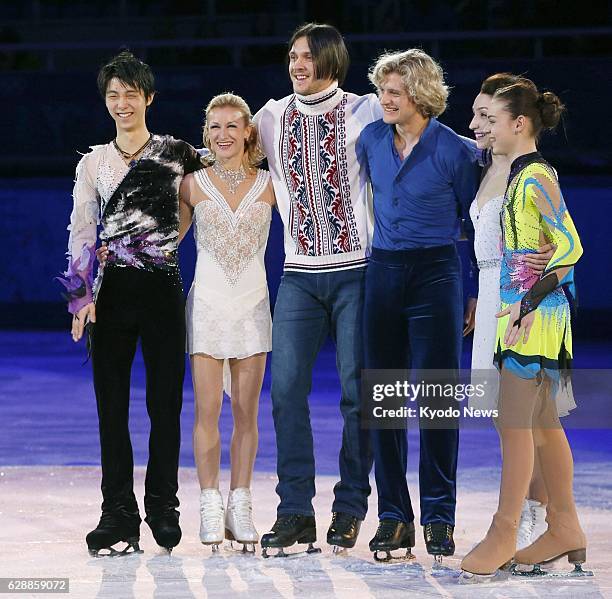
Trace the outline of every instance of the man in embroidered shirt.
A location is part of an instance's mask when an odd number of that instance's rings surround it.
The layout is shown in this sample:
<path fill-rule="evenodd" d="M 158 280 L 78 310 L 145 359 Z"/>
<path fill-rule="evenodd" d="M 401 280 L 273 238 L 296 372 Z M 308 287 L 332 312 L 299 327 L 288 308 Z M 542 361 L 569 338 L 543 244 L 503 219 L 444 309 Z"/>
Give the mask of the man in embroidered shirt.
<path fill-rule="evenodd" d="M 285 264 L 274 312 L 271 392 L 277 443 L 278 492 L 280 503 L 272 532 L 262 537 L 262 547 L 285 547 L 297 542 L 314 543 L 316 536 L 312 499 L 315 494 L 315 468 L 308 402 L 314 361 L 329 334 L 335 342 L 342 393 L 340 408 L 344 420 L 343 439 L 339 458 L 340 480 L 334 488 L 333 519 L 326 538 L 331 545 L 353 547 L 367 508 L 371 462 L 367 432 L 360 427 L 360 373 L 362 366 L 362 338 L 360 328 L 362 310 L 364 272 L 370 239 L 365 172 L 356 160 L 355 144 L 364 126 L 380 117 L 380 108 L 374 94 L 360 97 L 340 89 L 348 68 L 349 56 L 340 33 L 329 25 L 307 24 L 297 29 L 289 43 L 289 73 L 295 93 L 278 101 L 270 100 L 255 117 L 267 159 L 284 228 Z"/>
<path fill-rule="evenodd" d="M 455 245 L 460 233 L 460 215 L 466 216 L 466 232 L 471 233 L 468 210 L 478 185 L 479 171 L 473 146 L 435 118 L 444 111 L 448 94 L 439 65 L 420 49 L 382 55 L 370 72 L 370 78 L 378 90 L 383 118 L 365 127 L 358 144 L 358 154 L 367 168 L 373 187 L 375 221 L 372 254 L 367 270 L 364 315 L 365 367 L 371 369 L 458 369 L 460 365 L 463 303 L 460 265 Z M 454 551 L 453 530 L 454 526 L 458 432 L 456 428 L 435 429 L 421 428 L 419 474 L 421 517 L 428 553 L 435 555 L 452 555 Z M 378 498 L 379 529 L 369 545 L 372 551 L 414 547 L 414 516 L 406 482 L 407 448 L 406 430 L 402 429 L 372 430 Z"/>
<path fill-rule="evenodd" d="M 75 342 L 82 337 L 86 323 L 90 322 L 94 382 L 99 420 L 102 472 L 102 515 L 98 527 L 87 535 L 88 548 L 94 555 L 122 540 L 138 550 L 140 517 L 133 489 L 133 459 L 128 424 L 131 366 L 139 339 L 142 347 L 147 379 L 146 401 L 151 424 L 144 504 L 148 523 L 158 544 L 170 550 L 180 541 L 177 488 L 185 340 L 184 300 L 177 260 L 179 225 L 179 184 L 184 175 L 201 167 L 198 155 L 189 144 L 171 137 L 151 134 L 146 127 L 145 114 L 154 97 L 154 79 L 150 68 L 128 52 L 123 52 L 101 68 L 98 77 L 98 87 L 117 129 L 114 142 L 93 147 L 77 165 L 68 253 L 69 267 L 62 280 L 73 318 L 72 333 Z M 93 285 L 93 267 L 98 221 L 102 226 L 100 237 L 107 242 L 109 252 L 102 281 L 101 272 Z"/>

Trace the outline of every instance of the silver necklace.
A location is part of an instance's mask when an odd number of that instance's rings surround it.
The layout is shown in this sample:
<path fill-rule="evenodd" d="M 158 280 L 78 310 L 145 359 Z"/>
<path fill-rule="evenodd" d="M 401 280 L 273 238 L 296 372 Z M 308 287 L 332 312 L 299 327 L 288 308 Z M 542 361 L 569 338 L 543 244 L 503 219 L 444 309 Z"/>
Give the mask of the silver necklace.
<path fill-rule="evenodd" d="M 241 165 L 239 169 L 235 170 L 227 169 L 217 161 L 212 164 L 212 169 L 218 177 L 226 183 L 231 194 L 235 194 L 238 187 L 246 178 L 246 174 L 243 166 Z"/>

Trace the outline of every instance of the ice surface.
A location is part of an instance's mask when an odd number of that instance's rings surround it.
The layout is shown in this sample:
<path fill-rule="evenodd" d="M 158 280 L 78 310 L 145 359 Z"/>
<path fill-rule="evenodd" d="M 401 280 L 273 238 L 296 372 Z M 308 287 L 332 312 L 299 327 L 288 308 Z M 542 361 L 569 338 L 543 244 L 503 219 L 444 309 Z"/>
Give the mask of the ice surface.
<path fill-rule="evenodd" d="M 198 541 L 198 487 L 195 469 L 183 468 L 180 477 L 181 521 L 184 539 L 169 557 L 155 543 L 146 524 L 141 526 L 141 546 L 144 554 L 110 558 L 89 558 L 84 539 L 85 534 L 96 525 L 99 514 L 99 467 L 18 466 L 2 468 L 0 472 L 0 577 L 69 577 L 71 597 L 110 599 L 145 598 L 258 597 L 262 599 L 301 597 L 384 598 L 416 596 L 469 598 L 476 597 L 531 597 L 568 598 L 612 597 L 612 570 L 610 562 L 612 525 L 607 510 L 582 506 L 580 515 L 589 540 L 588 567 L 596 572 L 593 579 L 512 580 L 496 584 L 464 586 L 457 583 L 459 560 L 484 534 L 496 504 L 496 477 L 489 477 L 489 490 L 482 490 L 482 478 L 475 476 L 479 483 L 477 491 L 465 483 L 460 487 L 456 528 L 457 557 L 445 559 L 442 569 L 432 569 L 432 558 L 425 553 L 421 535 L 417 533 L 416 560 L 410 563 L 378 564 L 373 561 L 367 545 L 377 526 L 375 511 L 371 511 L 363 525 L 357 545 L 346 557 L 336 557 L 325 543 L 334 477 L 318 476 L 316 504 L 319 545 L 324 551 L 319 555 L 262 559 L 259 548 L 255 557 L 224 549 L 216 556 Z M 257 472 L 253 484 L 255 522 L 260 534 L 268 530 L 274 520 L 277 499 L 274 490 L 276 476 Z M 136 494 L 141 501 L 145 469 L 137 467 L 135 479 Z M 226 498 L 229 481 L 227 470 L 222 473 L 221 488 Z M 416 491 L 414 476 L 409 478 L 411 490 Z"/>

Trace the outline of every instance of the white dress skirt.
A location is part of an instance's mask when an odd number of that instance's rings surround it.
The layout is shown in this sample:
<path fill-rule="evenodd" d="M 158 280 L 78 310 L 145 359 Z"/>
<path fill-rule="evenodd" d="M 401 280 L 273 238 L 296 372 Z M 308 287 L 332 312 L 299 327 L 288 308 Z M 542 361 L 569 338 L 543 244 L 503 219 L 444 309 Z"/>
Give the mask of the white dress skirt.
<path fill-rule="evenodd" d="M 479 286 L 473 340 L 471 368 L 473 372 L 472 383 L 477 384 L 486 381 L 485 392 L 482 397 L 471 397 L 469 401 L 470 407 L 484 409 L 497 409 L 499 394 L 499 374 L 493 362 L 497 332 L 497 320 L 496 315 L 500 310 L 501 303 L 500 295 L 501 245 L 501 224 L 500 215 L 504 197 L 498 196 L 488 200 L 480 210 L 477 201 L 473 201 L 470 207 L 470 216 L 474 225 L 475 235 L 474 247 L 479 271 Z M 566 416 L 576 405 L 570 394 L 557 394 L 557 408 L 559 416 Z"/>
<path fill-rule="evenodd" d="M 255 181 L 234 213 L 205 170 L 194 172 L 195 180 L 207 198 L 195 206 L 193 219 L 197 253 L 197 259 L 194 280 L 188 295 L 186 309 L 187 337 L 187 350 L 189 354 L 204 354 L 224 360 L 224 387 L 228 395 L 230 390 L 228 358 L 248 358 L 255 354 L 271 351 L 271 332 L 272 324 L 264 258 L 271 219 L 271 205 L 259 199 L 268 184 L 269 176 L 267 171 L 259 170 Z"/>
<path fill-rule="evenodd" d="M 500 309 L 501 231 L 500 214 L 504 196 L 491 198 L 480 210 L 475 199 L 470 206 L 470 214 L 475 232 L 474 248 L 479 270 L 479 283 L 472 351 L 471 368 L 473 372 L 473 384 L 486 382 L 484 396 L 470 398 L 469 407 L 494 410 L 497 406 L 499 391 L 499 375 L 495 367 L 493 360 L 497 330 L 497 319 L 495 315 Z"/>

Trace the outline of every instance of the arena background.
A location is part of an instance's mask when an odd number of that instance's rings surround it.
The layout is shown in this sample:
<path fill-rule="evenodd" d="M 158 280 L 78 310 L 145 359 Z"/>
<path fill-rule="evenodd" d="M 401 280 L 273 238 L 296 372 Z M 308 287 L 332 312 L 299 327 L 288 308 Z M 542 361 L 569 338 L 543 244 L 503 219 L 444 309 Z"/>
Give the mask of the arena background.
<path fill-rule="evenodd" d="M 579 307 L 575 330 L 580 337 L 611 334 L 612 280 L 605 267 L 611 253 L 610 230 L 612 167 L 612 122 L 606 111 L 612 104 L 612 2 L 589 2 L 590 10 L 576 11 L 574 2 L 478 2 L 416 2 L 355 0 L 342 2 L 275 1 L 261 2 L 175 0 L 90 2 L 61 0 L 1 2 L 0 51 L 0 107 L 4 142 L 0 146 L 0 235 L 3 251 L 0 285 L 0 328 L 63 328 L 69 322 L 53 277 L 65 267 L 66 226 L 71 208 L 71 190 L 76 162 L 89 145 L 108 142 L 114 135 L 114 126 L 94 85 L 98 67 L 122 47 L 128 47 L 152 66 L 157 78 L 158 93 L 147 119 L 153 132 L 168 133 L 201 147 L 202 109 L 213 95 L 230 89 L 246 98 L 254 113 L 269 98 L 280 98 L 292 92 L 285 68 L 286 41 L 295 27 L 307 19 L 336 24 L 345 35 L 353 63 L 343 88 L 359 94 L 373 91 L 366 77 L 368 66 L 385 49 L 422 48 L 439 58 L 452 88 L 448 109 L 439 120 L 468 136 L 472 101 L 484 76 L 503 69 L 526 74 L 540 86 L 558 92 L 569 110 L 556 134 L 543 136 L 541 150 L 558 170 L 563 191 L 586 249 L 577 271 Z M 282 230 L 275 216 L 267 256 L 270 290 L 274 299 L 282 267 Z M 196 254 L 190 237 L 181 246 L 181 262 L 186 289 L 190 286 Z"/>
<path fill-rule="evenodd" d="M 612 469 L 612 279 L 610 275 L 612 194 L 612 125 L 608 112 L 612 103 L 612 1 L 496 0 L 345 0 L 200 1 L 196 0 L 0 0 L 0 397 L 0 576 L 69 576 L 71 593 L 80 598 L 184 598 L 229 596 L 403 598 L 409 591 L 423 596 L 470 598 L 478 596 L 591 598 L 612 597 L 611 541 Z M 452 89 L 449 106 L 440 120 L 467 136 L 473 98 L 487 74 L 507 70 L 524 74 L 559 94 L 569 110 L 557 133 L 542 138 L 541 150 L 558 171 L 565 198 L 582 239 L 584 254 L 576 269 L 579 303 L 573 323 L 575 367 L 583 370 L 576 413 L 589 426 L 566 425 L 575 461 L 575 494 L 581 520 L 589 540 L 588 566 L 596 573 L 594 579 L 501 582 L 478 591 L 456 585 L 461 557 L 484 535 L 497 504 L 501 458 L 497 433 L 488 418 L 481 427 L 462 431 L 459 451 L 456 555 L 436 570 L 425 552 L 419 530 L 414 562 L 387 566 L 373 563 L 367 544 L 377 526 L 375 491 L 356 546 L 346 557 L 336 557 L 325 543 L 341 438 L 340 391 L 333 344 L 325 345 L 316 363 L 310 402 L 317 472 L 316 514 L 321 555 L 295 560 L 263 560 L 223 551 L 215 558 L 199 543 L 198 487 L 190 435 L 195 413 L 190 373 L 185 376 L 179 492 L 183 539 L 170 558 L 161 554 L 145 525 L 140 529 L 144 554 L 116 560 L 89 560 L 83 538 L 99 518 L 100 459 L 95 398 L 84 343 L 74 344 L 69 335 L 69 319 L 55 276 L 64 269 L 74 169 L 81 153 L 114 137 L 114 126 L 96 89 L 97 68 L 124 46 L 148 62 L 156 73 L 158 93 L 148 116 L 149 129 L 201 145 L 202 109 L 213 95 L 229 89 L 245 97 L 254 112 L 267 100 L 292 93 L 285 65 L 287 39 L 298 24 L 312 20 L 334 24 L 344 33 L 353 63 L 343 89 L 357 93 L 372 92 L 365 73 L 381 51 L 419 46 L 440 60 Z M 259 443 L 253 485 L 255 523 L 261 534 L 270 528 L 276 513 L 276 455 L 268 363 L 259 409 Z M 132 372 L 130 427 L 134 453 L 136 494 L 141 501 L 149 433 L 144 365 L 138 354 Z M 282 229 L 275 213 L 266 256 L 269 286 L 274 301 L 283 263 Z M 232 418 L 227 403 L 221 414 L 221 489 L 228 490 Z M 418 430 L 409 431 L 408 480 L 417 513 Z M 192 234 L 181 244 L 181 265 L 186 290 L 190 286 L 196 257 Z M 469 365 L 471 339 L 464 343 L 463 365 Z"/>

